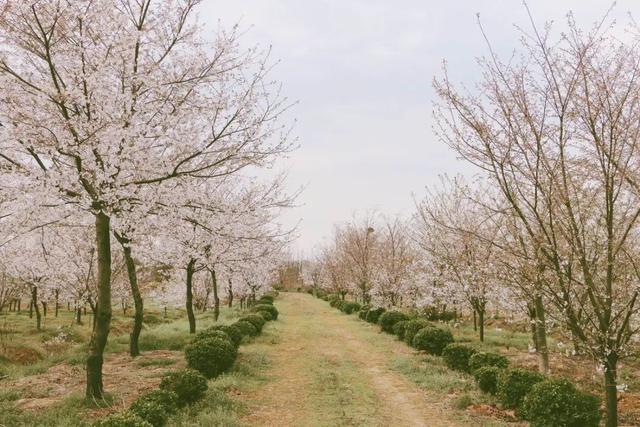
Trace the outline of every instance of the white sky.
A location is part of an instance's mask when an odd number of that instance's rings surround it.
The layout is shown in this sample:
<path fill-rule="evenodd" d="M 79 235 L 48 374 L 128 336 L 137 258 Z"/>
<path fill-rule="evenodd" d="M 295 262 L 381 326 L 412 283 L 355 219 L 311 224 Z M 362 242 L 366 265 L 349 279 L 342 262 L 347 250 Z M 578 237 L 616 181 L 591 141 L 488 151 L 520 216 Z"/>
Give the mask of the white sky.
<path fill-rule="evenodd" d="M 375 209 L 388 214 L 409 214 L 413 207 L 412 193 L 422 197 L 425 186 L 435 184 L 442 173 L 471 173 L 470 167 L 456 159 L 454 154 L 434 136 L 431 127 L 431 109 L 435 96 L 430 82 L 438 74 L 445 58 L 453 79 L 471 86 L 478 79 L 475 58 L 486 53 L 486 47 L 476 23 L 476 13 L 480 13 L 482 24 L 498 51 L 509 53 L 517 44 L 518 34 L 513 25 L 527 26 L 526 12 L 520 0 L 205 0 L 200 16 L 214 31 L 219 19 L 226 28 L 238 22 L 247 32 L 243 39 L 246 45 L 273 46 L 273 57 L 281 61 L 272 76 L 283 83 L 285 95 L 299 101 L 287 119 L 297 121 L 294 132 L 302 147 L 287 160 L 291 189 L 307 185 L 299 201 L 303 205 L 287 214 L 284 221 L 291 226 L 301 220 L 296 251 L 308 252 L 330 234 L 334 223 L 350 219 L 355 211 L 362 212 Z M 564 27 L 566 13 L 572 10 L 578 23 L 589 26 L 603 15 L 612 4 L 610 0 L 528 0 L 537 25 L 553 19 L 560 30 Z M 623 24 L 629 11 L 636 17 L 640 17 L 640 0 L 620 0 L 612 14 Z"/>

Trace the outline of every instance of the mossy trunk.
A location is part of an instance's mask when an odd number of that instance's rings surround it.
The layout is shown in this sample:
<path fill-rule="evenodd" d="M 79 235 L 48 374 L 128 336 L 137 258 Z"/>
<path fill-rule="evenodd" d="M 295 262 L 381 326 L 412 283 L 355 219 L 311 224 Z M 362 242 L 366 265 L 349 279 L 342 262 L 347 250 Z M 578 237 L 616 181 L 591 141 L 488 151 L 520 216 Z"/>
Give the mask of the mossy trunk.
<path fill-rule="evenodd" d="M 111 256 L 110 233 L 110 217 L 100 211 L 96 216 L 95 221 L 97 256 L 98 268 L 97 275 L 98 297 L 94 314 L 94 326 L 89 345 L 89 350 L 86 365 L 87 382 L 86 387 L 86 398 L 91 399 L 102 399 L 104 391 L 102 373 L 104 350 L 107 342 L 112 314 L 111 301 Z"/>
<path fill-rule="evenodd" d="M 195 260 L 191 259 L 187 265 L 186 270 L 186 308 L 189 324 L 189 329 L 191 334 L 196 334 L 196 321 L 193 308 L 193 295 L 192 290 L 194 269 L 195 265 Z"/>
<path fill-rule="evenodd" d="M 132 256 L 130 241 L 127 237 L 120 235 L 117 232 L 115 235 L 122 248 L 128 275 L 128 279 L 134 303 L 134 320 L 130 337 L 129 353 L 132 358 L 140 355 L 139 344 L 139 339 L 143 324 L 144 305 L 137 279 L 136 265 Z M 126 312 L 126 306 L 123 302 L 123 312 Z"/>

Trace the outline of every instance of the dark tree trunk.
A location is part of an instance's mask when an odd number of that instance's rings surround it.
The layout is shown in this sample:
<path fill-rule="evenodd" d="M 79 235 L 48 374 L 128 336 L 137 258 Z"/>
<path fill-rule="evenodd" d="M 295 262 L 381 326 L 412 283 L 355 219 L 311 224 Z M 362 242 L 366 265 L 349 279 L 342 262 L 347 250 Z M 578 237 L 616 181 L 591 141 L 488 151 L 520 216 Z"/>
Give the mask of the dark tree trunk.
<path fill-rule="evenodd" d="M 33 294 L 32 297 L 30 301 L 29 308 L 29 317 L 30 319 L 33 318 Z"/>
<path fill-rule="evenodd" d="M 57 288 L 55 291 L 55 317 L 58 317 L 59 305 L 59 291 Z"/>
<path fill-rule="evenodd" d="M 41 302 L 41 303 L 43 307 L 43 315 L 46 319 L 47 315 L 47 303 L 44 301 Z"/>
<path fill-rule="evenodd" d="M 211 269 L 210 271 L 212 283 L 213 296 L 214 300 L 214 320 L 217 321 L 219 317 L 220 311 L 220 301 L 218 295 L 217 283 L 217 279 L 215 269 Z"/>
<path fill-rule="evenodd" d="M 21 313 L 21 299 L 18 299 L 17 304 L 17 309 L 18 313 Z"/>
<path fill-rule="evenodd" d="M 87 380 L 86 395 L 87 399 L 102 399 L 104 390 L 103 385 L 102 371 L 104 350 L 107 342 L 112 314 L 111 303 L 111 257 L 110 234 L 110 218 L 104 212 L 98 212 L 95 220 L 98 269 L 97 273 L 98 295 L 94 317 L 94 326 L 89 345 L 89 350 L 86 365 Z"/>
<path fill-rule="evenodd" d="M 543 300 L 541 295 L 537 295 L 535 298 L 536 330 L 536 339 L 538 360 L 539 372 L 546 374 L 549 372 L 549 359 L 546 334 L 546 324 Z"/>
<path fill-rule="evenodd" d="M 196 329 L 196 321 L 193 308 L 193 299 L 192 286 L 195 263 L 195 260 L 191 259 L 187 265 L 186 272 L 186 308 L 189 324 L 190 333 L 195 335 Z"/>
<path fill-rule="evenodd" d="M 82 318 L 81 320 L 82 314 L 82 312 L 80 307 L 77 307 L 75 311 L 76 311 L 76 323 L 79 325 L 83 324 L 82 323 Z"/>
<path fill-rule="evenodd" d="M 608 427 L 617 427 L 618 423 L 617 408 L 617 355 L 611 353 L 605 365 L 605 369 L 604 373 L 605 381 L 606 410 L 607 414 L 606 425 Z"/>
<path fill-rule="evenodd" d="M 485 311 L 486 311 L 484 306 L 478 310 L 478 315 L 479 333 L 480 341 L 484 343 L 484 335 Z"/>
<path fill-rule="evenodd" d="M 143 324 L 143 301 L 137 281 L 137 273 L 135 263 L 131 253 L 130 240 L 116 233 L 115 235 L 122 247 L 127 270 L 130 287 L 134 303 L 134 321 L 132 330 L 130 336 L 130 356 L 135 357 L 140 354 L 139 345 L 139 339 Z"/>
<path fill-rule="evenodd" d="M 40 331 L 41 329 L 41 315 L 38 304 L 38 296 L 37 287 L 33 285 L 32 290 L 32 295 L 31 304 L 30 317 L 32 317 L 32 312 L 35 308 L 36 316 L 36 320 L 37 330 Z"/>
<path fill-rule="evenodd" d="M 477 331 L 477 313 L 475 309 L 473 311 L 473 324 L 474 332 Z"/>
<path fill-rule="evenodd" d="M 228 307 L 231 308 L 233 304 L 233 299 L 234 295 L 233 293 L 232 282 L 231 278 L 229 278 L 228 281 Z"/>

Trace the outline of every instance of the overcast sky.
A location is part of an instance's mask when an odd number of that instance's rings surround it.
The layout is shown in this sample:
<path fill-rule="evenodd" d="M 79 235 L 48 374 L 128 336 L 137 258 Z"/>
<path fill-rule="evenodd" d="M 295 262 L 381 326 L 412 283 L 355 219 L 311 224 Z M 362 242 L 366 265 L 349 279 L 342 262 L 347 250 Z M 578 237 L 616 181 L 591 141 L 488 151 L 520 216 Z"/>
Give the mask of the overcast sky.
<path fill-rule="evenodd" d="M 442 62 L 446 58 L 453 79 L 471 85 L 478 79 L 475 59 L 487 52 L 476 22 L 477 12 L 494 46 L 500 51 L 508 53 L 517 46 L 518 34 L 513 25 L 527 26 L 527 13 L 519 0 L 237 0 L 230 1 L 206 0 L 200 18 L 214 29 L 219 19 L 226 28 L 238 22 L 247 32 L 242 41 L 247 45 L 273 46 L 273 57 L 280 61 L 272 76 L 282 82 L 287 97 L 299 102 L 288 116 L 288 120 L 296 119 L 295 133 L 302 147 L 287 160 L 290 187 L 307 186 L 299 201 L 303 205 L 286 215 L 285 222 L 292 225 L 301 220 L 295 251 L 308 252 L 330 234 L 334 223 L 348 220 L 356 213 L 374 209 L 387 214 L 410 214 L 413 207 L 412 193 L 420 198 L 426 186 L 436 183 L 440 174 L 471 173 L 470 169 L 433 135 L 431 113 L 434 94 L 431 84 L 433 77 L 440 74 Z M 558 28 L 564 28 L 566 13 L 572 10 L 578 23 L 589 26 L 604 14 L 613 3 L 607 0 L 529 0 L 528 4 L 538 25 L 552 19 Z M 626 22 L 627 12 L 640 17 L 640 2 L 636 0 L 618 0 L 614 13 L 619 22 Z"/>

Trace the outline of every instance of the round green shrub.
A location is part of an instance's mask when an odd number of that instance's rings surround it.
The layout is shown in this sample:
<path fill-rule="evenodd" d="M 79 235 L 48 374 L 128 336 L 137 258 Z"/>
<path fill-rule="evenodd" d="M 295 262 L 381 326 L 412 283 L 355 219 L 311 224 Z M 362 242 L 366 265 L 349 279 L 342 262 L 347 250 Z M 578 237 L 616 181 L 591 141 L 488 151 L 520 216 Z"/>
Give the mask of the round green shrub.
<path fill-rule="evenodd" d="M 215 338 L 227 340 L 235 346 L 237 347 L 236 343 L 231 339 L 230 335 L 225 332 L 224 331 L 214 327 L 210 327 L 197 333 L 192 341 L 205 340 L 211 338 Z"/>
<path fill-rule="evenodd" d="M 433 327 L 427 327 L 422 329 L 414 336 L 413 343 L 414 348 L 425 351 L 431 354 L 439 356 L 446 346 L 454 342 L 453 336 L 449 330 Z"/>
<path fill-rule="evenodd" d="M 408 320 L 404 320 L 402 321 L 396 322 L 393 327 L 393 333 L 399 338 L 397 339 L 403 340 L 404 338 L 405 328 L 409 321 Z"/>
<path fill-rule="evenodd" d="M 266 322 L 264 318 L 258 314 L 253 313 L 255 314 L 249 314 L 241 318 L 240 320 L 247 321 L 253 324 L 260 333 L 262 329 Z"/>
<path fill-rule="evenodd" d="M 130 411 L 146 421 L 154 427 L 162 427 L 166 424 L 168 417 L 177 411 L 178 403 L 178 398 L 177 394 L 171 391 L 163 390 L 155 390 L 141 395 L 131 404 Z"/>
<path fill-rule="evenodd" d="M 232 325 L 234 325 L 240 330 L 243 336 L 255 336 L 259 334 L 259 332 L 253 324 L 247 321 L 243 320 L 239 320 Z"/>
<path fill-rule="evenodd" d="M 376 307 L 378 308 L 373 308 L 371 309 L 367 312 L 366 321 L 370 323 L 377 324 L 378 321 L 381 315 L 386 312 L 386 309 L 382 307 Z"/>
<path fill-rule="evenodd" d="M 359 303 L 351 301 L 342 304 L 341 308 L 341 312 L 342 311 L 347 314 L 351 314 L 360 310 L 361 306 Z"/>
<path fill-rule="evenodd" d="M 368 312 L 371 308 L 371 307 L 367 305 L 363 305 L 365 306 L 362 306 L 358 313 L 358 317 L 362 320 L 366 320 Z"/>
<path fill-rule="evenodd" d="M 329 305 L 335 309 L 342 300 L 339 296 L 335 295 L 333 295 L 329 300 Z"/>
<path fill-rule="evenodd" d="M 193 342 L 185 347 L 185 356 L 188 366 L 201 372 L 205 377 L 210 378 L 216 377 L 230 368 L 233 364 L 237 355 L 237 350 L 229 340 L 214 338 L 198 340 Z"/>
<path fill-rule="evenodd" d="M 257 311 L 256 314 L 260 315 L 265 321 L 266 322 L 274 320 L 274 319 L 270 312 L 262 310 L 261 311 Z"/>
<path fill-rule="evenodd" d="M 339 300 L 334 304 L 334 308 L 339 309 L 337 310 L 343 311 L 343 308 L 345 304 L 349 304 L 345 301 L 343 300 Z"/>
<path fill-rule="evenodd" d="M 265 294 L 258 299 L 257 303 L 260 304 L 273 304 L 274 300 L 274 297 L 272 296 L 273 295 Z"/>
<path fill-rule="evenodd" d="M 235 346 L 238 347 L 242 340 L 242 335 L 243 337 L 241 330 L 237 326 L 233 325 L 215 325 L 207 329 L 219 330 L 227 334 Z"/>
<path fill-rule="evenodd" d="M 194 402 L 201 399 L 204 395 L 208 388 L 207 379 L 199 372 L 193 369 L 186 368 L 181 370 L 170 373 L 163 377 L 160 384 L 160 389 L 170 391 L 177 395 L 177 401 L 179 406 L 183 406 Z"/>
<path fill-rule="evenodd" d="M 470 373 L 469 362 L 470 357 L 478 351 L 473 348 L 463 344 L 451 343 L 446 346 L 442 352 L 442 355 L 446 364 L 451 369 Z"/>
<path fill-rule="evenodd" d="M 407 323 L 404 330 L 404 336 L 403 338 L 405 343 L 413 347 L 413 339 L 416 333 L 420 330 L 424 328 L 432 325 L 428 320 L 421 318 L 417 318 L 419 319 L 409 320 Z"/>
<path fill-rule="evenodd" d="M 397 322 L 404 321 L 408 320 L 408 316 L 400 311 L 393 310 L 384 312 L 378 319 L 378 323 L 383 331 L 393 335 L 393 327 Z"/>
<path fill-rule="evenodd" d="M 487 352 L 477 352 L 470 357 L 469 362 L 469 366 L 471 373 L 482 367 L 489 366 L 494 366 L 500 368 L 507 368 L 509 365 L 509 361 L 506 357 L 502 355 L 497 353 Z"/>
<path fill-rule="evenodd" d="M 112 414 L 98 421 L 93 425 L 96 427 L 153 427 L 151 424 L 132 412 L 128 410 Z"/>
<path fill-rule="evenodd" d="M 503 369 L 495 366 L 483 366 L 474 371 L 473 374 L 477 384 L 481 391 L 494 395 L 496 394 L 499 377 L 502 370 Z"/>
<path fill-rule="evenodd" d="M 278 316 L 278 311 L 276 307 L 272 305 L 268 304 L 259 304 L 254 306 L 253 306 L 251 310 L 252 312 L 267 311 L 273 316 L 274 320 L 277 320 Z"/>
<path fill-rule="evenodd" d="M 525 396 L 535 384 L 545 380 L 544 375 L 529 370 L 518 368 L 503 370 L 499 376 L 497 388 L 497 396 L 500 402 L 505 408 L 512 409 L 517 409 L 521 406 Z"/>
<path fill-rule="evenodd" d="M 532 386 L 524 398 L 521 412 L 525 419 L 530 420 L 530 427 L 562 426 L 567 427 L 598 427 L 600 419 L 599 401 L 597 397 L 580 391 L 571 383 L 564 379 L 542 381 Z"/>

